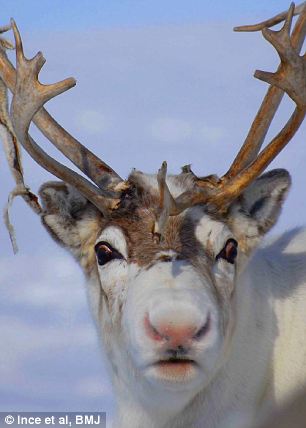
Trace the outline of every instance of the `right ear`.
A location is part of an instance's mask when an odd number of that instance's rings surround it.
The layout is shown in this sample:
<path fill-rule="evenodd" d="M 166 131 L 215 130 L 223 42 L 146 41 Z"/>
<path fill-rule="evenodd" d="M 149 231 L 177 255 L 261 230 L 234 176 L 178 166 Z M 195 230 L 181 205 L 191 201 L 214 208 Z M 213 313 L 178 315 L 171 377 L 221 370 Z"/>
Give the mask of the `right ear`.
<path fill-rule="evenodd" d="M 48 182 L 41 186 L 39 193 L 44 211 L 42 215 L 42 222 L 45 227 L 53 239 L 70 251 L 79 262 L 84 269 L 86 273 L 90 273 L 96 264 L 95 260 L 94 245 L 103 225 L 103 218 L 101 213 L 74 188 L 62 182 Z"/>
<path fill-rule="evenodd" d="M 229 217 L 230 226 L 236 236 L 239 240 L 240 246 L 246 253 L 250 253 L 259 243 L 263 237 L 276 223 L 281 213 L 281 210 L 291 185 L 291 178 L 289 173 L 283 169 L 274 169 L 263 174 L 255 180 L 231 206 Z"/>

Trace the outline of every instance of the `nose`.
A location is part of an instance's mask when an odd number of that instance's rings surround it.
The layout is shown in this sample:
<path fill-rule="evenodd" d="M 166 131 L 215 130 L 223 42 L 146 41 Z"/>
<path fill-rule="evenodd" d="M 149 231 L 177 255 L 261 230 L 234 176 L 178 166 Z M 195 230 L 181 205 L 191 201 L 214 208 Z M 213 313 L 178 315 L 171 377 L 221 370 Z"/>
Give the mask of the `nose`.
<path fill-rule="evenodd" d="M 181 346 L 185 346 L 189 344 L 193 341 L 198 341 L 204 338 L 210 330 L 210 314 L 207 312 L 203 317 L 203 314 L 197 314 L 189 309 L 189 311 L 183 310 L 158 311 L 152 314 L 147 313 L 144 320 L 145 331 L 147 336 L 154 341 L 165 342 L 172 348 L 177 348 Z"/>

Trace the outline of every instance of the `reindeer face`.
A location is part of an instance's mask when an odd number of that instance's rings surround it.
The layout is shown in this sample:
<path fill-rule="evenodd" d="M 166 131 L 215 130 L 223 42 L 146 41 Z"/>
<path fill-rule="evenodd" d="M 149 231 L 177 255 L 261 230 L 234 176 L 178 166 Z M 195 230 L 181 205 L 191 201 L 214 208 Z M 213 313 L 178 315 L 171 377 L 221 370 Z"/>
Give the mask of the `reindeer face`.
<path fill-rule="evenodd" d="M 150 231 L 143 233 L 145 225 L 149 223 L 148 218 L 151 212 L 144 213 L 137 223 L 142 232 L 134 235 L 115 225 L 107 226 L 98 238 L 95 246 L 100 282 L 107 299 L 107 306 L 113 326 L 113 337 L 118 339 L 116 344 L 119 353 L 126 355 L 135 373 L 139 373 L 149 381 L 167 387 L 183 389 L 206 383 L 216 369 L 221 358 L 225 340 L 230 331 L 235 273 L 236 267 L 237 243 L 229 229 L 224 223 L 214 220 L 199 208 L 193 208 L 179 218 L 170 220 L 162 242 L 154 245 Z M 138 251 L 132 249 L 135 244 Z"/>
<path fill-rule="evenodd" d="M 89 293 L 93 312 L 103 336 L 106 349 L 114 371 L 129 384 L 143 383 L 159 389 L 194 393 L 207 384 L 222 364 L 235 324 L 235 286 L 237 274 L 262 236 L 275 222 L 280 212 L 282 202 L 290 184 L 290 176 L 283 170 L 275 170 L 262 176 L 233 204 L 225 215 L 210 212 L 205 205 L 198 205 L 187 209 L 178 215 L 168 217 L 161 240 L 156 240 L 153 232 L 158 202 L 157 178 L 134 172 L 129 180 L 136 192 L 130 205 L 118 210 L 111 218 L 105 219 L 97 209 L 72 188 L 60 183 L 48 183 L 42 187 L 40 193 L 44 206 L 43 222 L 53 236 L 69 249 L 78 260 L 89 278 Z M 167 182 L 172 194 L 176 196 L 193 188 L 193 177 L 189 175 L 170 177 Z"/>

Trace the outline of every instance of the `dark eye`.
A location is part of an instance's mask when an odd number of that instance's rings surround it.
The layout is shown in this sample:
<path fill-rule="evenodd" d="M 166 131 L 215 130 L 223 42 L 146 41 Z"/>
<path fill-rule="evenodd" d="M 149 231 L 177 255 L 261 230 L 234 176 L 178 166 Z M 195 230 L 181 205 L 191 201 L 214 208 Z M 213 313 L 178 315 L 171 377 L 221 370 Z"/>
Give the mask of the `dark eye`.
<path fill-rule="evenodd" d="M 95 245 L 95 251 L 99 265 L 104 265 L 110 261 L 116 259 L 123 259 L 123 257 L 120 252 L 119 252 L 108 243 L 103 241 L 99 242 Z"/>
<path fill-rule="evenodd" d="M 228 239 L 225 245 L 218 255 L 217 254 L 216 260 L 220 259 L 221 258 L 225 259 L 228 262 L 232 264 L 234 264 L 235 258 L 236 260 L 238 244 L 236 240 L 234 239 Z"/>

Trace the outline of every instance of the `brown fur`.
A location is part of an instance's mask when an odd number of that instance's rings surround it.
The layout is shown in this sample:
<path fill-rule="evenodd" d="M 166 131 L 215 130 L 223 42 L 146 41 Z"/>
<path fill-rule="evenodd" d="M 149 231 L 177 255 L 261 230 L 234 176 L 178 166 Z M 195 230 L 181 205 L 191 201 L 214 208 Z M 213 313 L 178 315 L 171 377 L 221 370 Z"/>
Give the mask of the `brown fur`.
<path fill-rule="evenodd" d="M 140 266 L 149 266 L 156 258 L 158 253 L 170 250 L 174 251 L 179 257 L 186 259 L 194 258 L 197 253 L 203 250 L 193 233 L 194 225 L 191 219 L 184 213 L 178 216 L 169 218 L 164 234 L 160 242 L 154 241 L 152 232 L 156 217 L 156 213 L 158 209 L 159 197 L 158 193 L 144 188 L 138 183 L 133 182 L 134 197 L 127 204 L 123 204 L 119 210 L 115 211 L 110 219 L 106 221 L 96 208 L 80 197 L 78 203 L 69 203 L 69 196 L 73 190 L 65 184 L 60 182 L 51 182 L 43 185 L 40 190 L 40 195 L 45 210 L 41 220 L 54 239 L 62 245 L 69 248 L 75 257 L 79 259 L 85 272 L 89 275 L 95 268 L 96 263 L 94 252 L 95 241 L 104 228 L 112 225 L 120 227 L 123 231 L 127 239 L 129 261 L 136 263 Z M 86 226 L 87 234 L 82 228 L 82 224 Z M 71 201 L 75 200 L 70 196 Z"/>
<path fill-rule="evenodd" d="M 208 261 L 213 259 L 212 244 L 204 248 L 194 235 L 196 225 L 188 210 L 177 216 L 169 217 L 161 241 L 154 240 L 153 230 L 159 210 L 159 194 L 157 186 L 151 177 L 136 171 L 130 175 L 128 182 L 129 186 L 125 191 L 119 208 L 113 212 L 111 218 L 106 220 L 98 210 L 74 189 L 62 182 L 50 182 L 43 185 L 40 190 L 40 195 L 44 209 L 42 220 L 52 237 L 70 250 L 76 259 L 78 259 L 87 275 L 96 272 L 96 260 L 94 250 L 95 243 L 99 235 L 106 226 L 119 226 L 123 231 L 127 240 L 128 252 L 128 260 L 143 267 L 150 266 L 156 259 L 159 253 L 171 250 L 180 258 L 189 260 L 193 262 L 200 256 Z M 236 223 L 242 221 L 242 217 L 249 218 L 249 224 L 256 223 L 256 233 L 253 240 L 257 241 L 258 235 L 263 227 L 274 223 L 281 206 L 280 202 L 284 197 L 290 184 L 290 178 L 287 172 L 282 170 L 276 170 L 262 176 L 257 180 L 265 185 L 260 187 L 255 187 L 259 197 L 269 199 L 266 190 L 266 182 L 275 188 L 277 182 L 281 184 L 279 192 L 274 197 L 269 204 L 265 203 L 267 214 L 265 219 L 260 217 L 261 211 L 255 212 L 261 219 L 252 219 L 249 213 L 247 204 L 242 199 L 236 203 L 239 214 L 232 215 L 232 209 L 223 217 L 217 212 L 211 212 L 211 216 L 218 221 L 225 222 L 236 234 L 239 239 L 239 248 L 248 253 L 252 236 L 240 237 L 239 231 L 242 227 L 237 227 Z M 195 176 L 189 173 L 170 177 L 170 182 L 177 187 L 177 191 L 191 191 L 194 185 Z M 252 199 L 250 195 L 251 190 L 245 192 L 245 197 Z M 207 207 L 203 206 L 202 210 L 207 212 Z"/>

